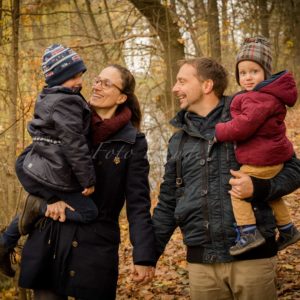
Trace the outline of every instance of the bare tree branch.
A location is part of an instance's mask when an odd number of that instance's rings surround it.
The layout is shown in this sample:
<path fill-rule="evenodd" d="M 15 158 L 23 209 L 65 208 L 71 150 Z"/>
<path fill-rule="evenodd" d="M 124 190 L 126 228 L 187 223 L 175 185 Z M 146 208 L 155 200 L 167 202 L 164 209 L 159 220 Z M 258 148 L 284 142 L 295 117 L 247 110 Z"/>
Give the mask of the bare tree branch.
<path fill-rule="evenodd" d="M 4 134 L 10 129 L 16 125 L 19 121 L 27 115 L 30 110 L 32 105 L 31 104 L 33 103 L 30 103 L 30 104 L 27 109 L 27 110 L 23 112 L 21 116 L 18 118 L 6 128 L 2 131 L 0 132 L 0 136 Z"/>
<path fill-rule="evenodd" d="M 128 40 L 138 38 L 148 38 L 155 37 L 158 35 L 156 34 L 149 34 L 145 35 L 137 34 L 133 34 L 125 37 L 114 40 L 105 40 L 101 42 L 92 43 L 83 45 L 78 45 L 72 48 L 75 48 L 80 49 L 85 48 L 94 47 L 102 45 L 113 44 L 122 43 Z"/>
<path fill-rule="evenodd" d="M 88 10 L 89 17 L 93 26 L 94 29 L 98 38 L 99 42 L 98 46 L 100 46 L 100 48 L 104 57 L 104 60 L 107 61 L 109 60 L 107 51 L 104 46 L 106 44 L 101 44 L 102 40 L 102 37 L 101 32 L 100 32 L 92 11 L 91 6 L 90 0 L 85 0 L 86 5 Z"/>
<path fill-rule="evenodd" d="M 86 34 L 88 35 L 88 31 L 86 25 L 82 16 L 82 12 L 80 10 L 78 5 L 77 0 L 73 0 L 74 4 L 76 8 L 77 13 L 81 21 L 83 27 Z"/>

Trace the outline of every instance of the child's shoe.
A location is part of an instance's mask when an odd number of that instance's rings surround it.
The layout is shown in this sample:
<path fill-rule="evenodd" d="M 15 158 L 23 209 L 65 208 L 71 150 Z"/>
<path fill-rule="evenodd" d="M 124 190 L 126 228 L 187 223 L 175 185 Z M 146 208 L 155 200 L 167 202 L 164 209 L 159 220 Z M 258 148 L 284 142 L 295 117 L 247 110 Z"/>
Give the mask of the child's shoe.
<path fill-rule="evenodd" d="M 12 267 L 11 258 L 11 251 L 5 247 L 5 246 L 1 240 L 0 238 L 0 272 L 5 275 L 9 277 L 14 277 L 15 273 L 15 271 Z"/>
<path fill-rule="evenodd" d="M 24 207 L 20 215 L 18 226 L 19 231 L 21 235 L 26 235 L 32 230 L 34 225 L 37 220 L 41 215 L 43 206 L 46 206 L 46 201 L 43 199 L 29 194 L 26 199 Z"/>
<path fill-rule="evenodd" d="M 300 233 L 297 228 L 293 225 L 289 228 L 284 230 L 279 229 L 280 234 L 279 237 L 277 241 L 278 249 L 279 251 L 282 250 L 290 245 L 295 243 L 300 240 Z"/>
<path fill-rule="evenodd" d="M 243 232 L 244 231 L 241 232 L 239 237 L 234 246 L 230 247 L 229 251 L 230 255 L 234 256 L 242 254 L 251 250 L 265 243 L 265 239 L 261 234 L 258 229 L 255 228 L 253 231 Z"/>

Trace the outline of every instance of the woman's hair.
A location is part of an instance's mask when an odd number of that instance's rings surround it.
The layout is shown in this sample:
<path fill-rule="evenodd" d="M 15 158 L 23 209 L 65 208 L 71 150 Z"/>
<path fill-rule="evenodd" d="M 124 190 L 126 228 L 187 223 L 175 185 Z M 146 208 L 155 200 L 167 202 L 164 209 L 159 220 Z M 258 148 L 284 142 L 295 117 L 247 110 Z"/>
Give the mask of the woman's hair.
<path fill-rule="evenodd" d="M 112 67 L 118 70 L 120 73 L 122 81 L 122 91 L 126 96 L 127 94 L 127 99 L 124 103 L 120 104 L 117 110 L 118 111 L 122 110 L 123 107 L 126 106 L 130 109 L 132 114 L 131 119 L 133 126 L 140 130 L 141 120 L 142 116 L 139 102 L 134 92 L 135 92 L 135 88 L 136 84 L 135 79 L 131 72 L 126 68 L 118 64 L 111 64 L 107 67 Z"/>

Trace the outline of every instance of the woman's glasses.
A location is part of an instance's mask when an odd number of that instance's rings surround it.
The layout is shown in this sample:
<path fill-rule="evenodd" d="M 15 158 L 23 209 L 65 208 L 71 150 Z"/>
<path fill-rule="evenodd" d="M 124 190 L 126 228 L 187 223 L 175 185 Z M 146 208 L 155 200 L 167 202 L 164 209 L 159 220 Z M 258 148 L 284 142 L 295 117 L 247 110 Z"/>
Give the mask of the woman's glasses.
<path fill-rule="evenodd" d="M 100 86 L 104 89 L 108 89 L 112 87 L 114 87 L 118 89 L 121 93 L 123 92 L 121 88 L 120 88 L 109 80 L 110 79 L 102 79 L 98 77 L 96 77 L 93 82 L 94 87 L 95 86 L 99 84 L 100 84 Z"/>

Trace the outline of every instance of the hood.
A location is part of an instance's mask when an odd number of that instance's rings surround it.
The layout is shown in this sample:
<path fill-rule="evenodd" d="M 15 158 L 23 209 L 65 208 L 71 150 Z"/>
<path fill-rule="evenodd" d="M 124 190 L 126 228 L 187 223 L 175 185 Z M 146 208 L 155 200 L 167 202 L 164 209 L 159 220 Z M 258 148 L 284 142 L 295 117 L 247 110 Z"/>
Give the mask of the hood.
<path fill-rule="evenodd" d="M 83 96 L 80 92 L 80 89 L 74 90 L 70 89 L 66 87 L 61 86 L 47 87 L 48 86 L 44 87 L 40 94 L 38 95 L 37 102 L 42 100 L 48 95 L 60 93 L 65 94 L 71 95 L 75 95 L 79 96 L 86 102 L 85 98 Z"/>
<path fill-rule="evenodd" d="M 285 71 L 280 72 L 273 75 L 268 79 L 262 82 L 255 87 L 254 91 L 260 91 L 264 93 L 270 94 L 278 99 L 284 104 L 290 107 L 296 103 L 297 97 L 297 90 L 295 81 L 291 73 L 285 70 Z"/>

